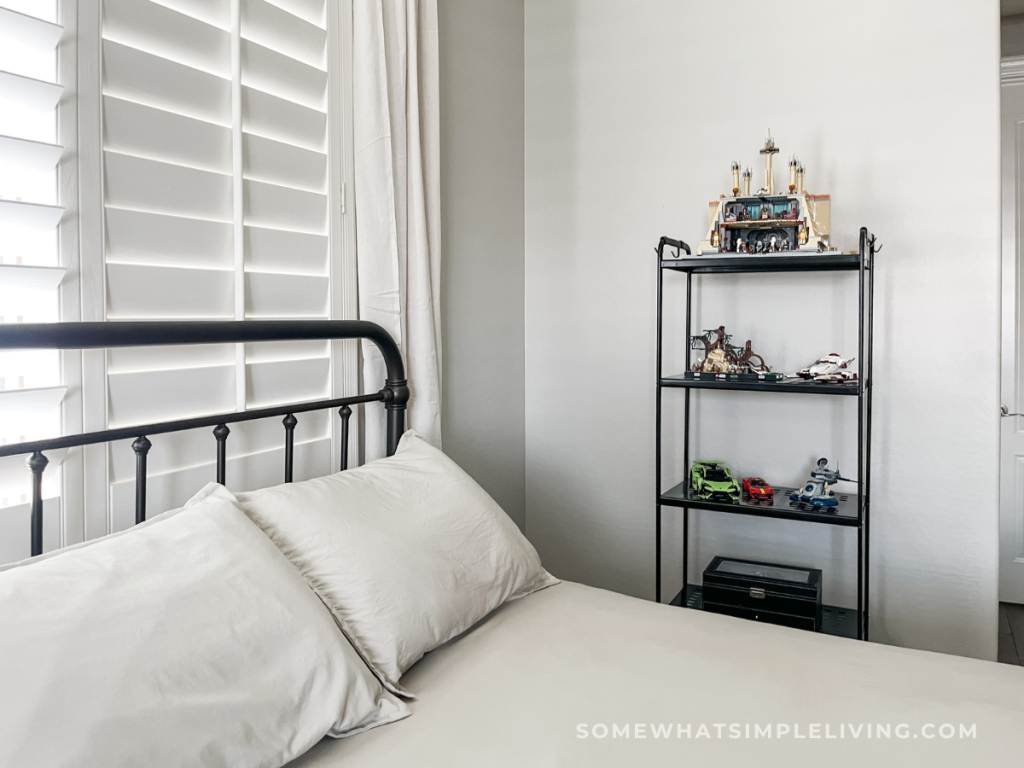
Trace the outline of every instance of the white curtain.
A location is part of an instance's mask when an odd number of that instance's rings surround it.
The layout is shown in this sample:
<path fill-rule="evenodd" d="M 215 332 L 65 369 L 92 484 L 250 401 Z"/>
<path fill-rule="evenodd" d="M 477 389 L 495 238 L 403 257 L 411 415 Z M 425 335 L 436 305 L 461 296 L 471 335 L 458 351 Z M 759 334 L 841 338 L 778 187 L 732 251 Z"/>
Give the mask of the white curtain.
<path fill-rule="evenodd" d="M 411 392 L 407 424 L 440 448 L 441 386 L 438 47 L 436 0 L 357 0 L 353 3 L 355 199 L 359 309 L 361 319 L 377 322 L 392 334 L 403 351 Z M 385 455 L 384 409 L 377 405 L 367 408 L 365 445 L 367 461 Z M 366 391 L 379 390 L 385 374 L 384 364 L 374 345 L 363 342 L 363 378 Z"/>

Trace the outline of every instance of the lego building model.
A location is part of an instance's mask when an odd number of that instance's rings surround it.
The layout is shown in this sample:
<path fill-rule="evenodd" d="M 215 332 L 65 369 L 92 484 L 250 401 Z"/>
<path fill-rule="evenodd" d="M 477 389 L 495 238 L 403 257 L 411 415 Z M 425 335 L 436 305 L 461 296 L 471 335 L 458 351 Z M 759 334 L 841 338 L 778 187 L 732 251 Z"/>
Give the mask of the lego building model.
<path fill-rule="evenodd" d="M 755 192 L 750 192 L 752 172 L 747 168 L 741 175 L 739 162 L 732 162 L 732 196 L 722 195 L 719 200 L 710 203 L 708 232 L 698 248 L 697 255 L 726 253 L 735 254 L 758 254 L 834 251 L 829 245 L 830 195 L 810 195 L 804 189 L 804 167 L 795 157 L 790 161 L 788 191 L 776 192 L 772 166 L 774 154 L 779 152 L 770 134 L 759 154 L 765 155 L 765 184 Z"/>

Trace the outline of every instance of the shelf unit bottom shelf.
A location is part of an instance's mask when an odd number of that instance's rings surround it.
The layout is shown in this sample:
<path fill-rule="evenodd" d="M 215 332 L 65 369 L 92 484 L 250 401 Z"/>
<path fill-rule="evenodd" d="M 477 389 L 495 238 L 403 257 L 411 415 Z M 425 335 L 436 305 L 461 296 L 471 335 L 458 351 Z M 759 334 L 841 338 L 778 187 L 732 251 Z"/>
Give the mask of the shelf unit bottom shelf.
<path fill-rule="evenodd" d="M 860 622 L 860 611 L 853 609 L 822 605 L 822 627 L 820 632 L 824 634 L 852 639 L 857 639 L 857 628 Z M 698 585 L 687 585 L 686 592 L 686 607 L 699 610 L 703 610 L 702 593 L 702 587 Z M 682 590 L 671 601 L 669 605 L 682 606 Z"/>

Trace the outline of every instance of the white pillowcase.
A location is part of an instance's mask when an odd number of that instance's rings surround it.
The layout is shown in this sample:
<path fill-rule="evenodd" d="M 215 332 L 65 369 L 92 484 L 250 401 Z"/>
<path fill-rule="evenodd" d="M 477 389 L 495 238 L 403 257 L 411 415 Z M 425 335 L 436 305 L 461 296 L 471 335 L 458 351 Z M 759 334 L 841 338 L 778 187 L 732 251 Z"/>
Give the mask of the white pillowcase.
<path fill-rule="evenodd" d="M 5 564 L 0 564 L 0 572 L 31 564 L 37 564 L 51 558 L 91 546 L 99 542 L 108 540 L 135 532 L 168 519 L 187 509 L 196 505 L 210 497 L 223 499 L 237 505 L 237 499 L 222 486 L 214 482 L 210 482 L 181 507 L 172 509 L 148 518 L 143 522 L 100 538 L 88 540 L 40 554 L 36 556 Z"/>
<path fill-rule="evenodd" d="M 230 499 L 230 493 L 205 489 L 206 498 L 153 524 L 0 573 L 0 766 L 282 766 L 326 736 L 348 735 L 408 716 L 408 708 L 382 688 L 338 629 L 335 619 L 290 563 Z"/>
<path fill-rule="evenodd" d="M 505 602 L 558 582 L 543 569 L 535 549 L 491 497 L 449 458 L 410 430 L 403 436 L 395 455 L 334 475 L 237 495 L 243 508 L 293 562 L 333 612 L 351 641 L 391 690 L 408 695 L 398 684 L 401 674 L 426 653 L 463 632 Z"/>

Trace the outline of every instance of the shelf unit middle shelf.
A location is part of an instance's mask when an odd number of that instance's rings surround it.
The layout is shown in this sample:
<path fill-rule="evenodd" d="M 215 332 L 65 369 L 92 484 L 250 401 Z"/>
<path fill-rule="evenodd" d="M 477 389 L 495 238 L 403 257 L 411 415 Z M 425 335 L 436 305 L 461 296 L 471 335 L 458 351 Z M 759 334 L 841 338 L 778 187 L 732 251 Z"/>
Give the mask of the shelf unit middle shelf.
<path fill-rule="evenodd" d="M 796 489 L 779 487 L 774 488 L 774 502 L 770 505 L 742 501 L 735 503 L 712 501 L 691 496 L 688 489 L 688 482 L 684 481 L 661 494 L 659 501 L 663 506 L 684 507 L 759 517 L 803 521 L 823 524 L 856 527 L 861 524 L 861 517 L 858 513 L 856 494 L 837 494 L 838 506 L 827 511 L 812 508 L 805 504 L 790 501 L 790 495 Z"/>
<path fill-rule="evenodd" d="M 766 392 L 800 393 L 825 395 L 856 396 L 860 393 L 860 381 L 842 382 L 819 382 L 796 379 L 774 382 L 731 380 L 691 379 L 678 375 L 661 378 L 659 383 L 662 388 L 688 388 L 737 391 Z"/>

